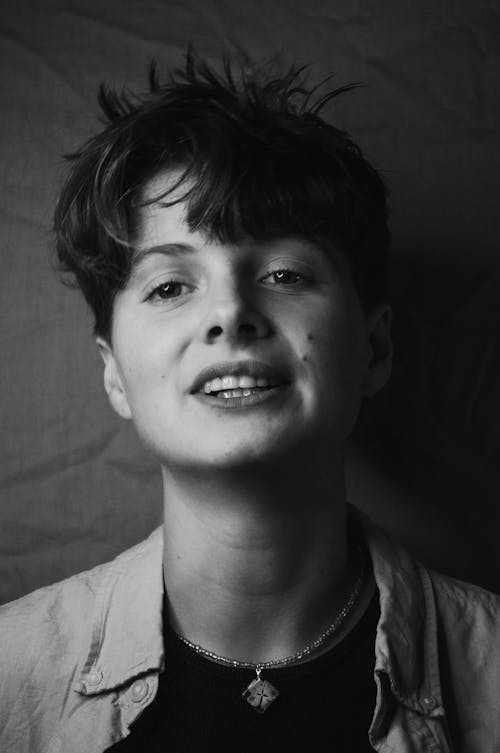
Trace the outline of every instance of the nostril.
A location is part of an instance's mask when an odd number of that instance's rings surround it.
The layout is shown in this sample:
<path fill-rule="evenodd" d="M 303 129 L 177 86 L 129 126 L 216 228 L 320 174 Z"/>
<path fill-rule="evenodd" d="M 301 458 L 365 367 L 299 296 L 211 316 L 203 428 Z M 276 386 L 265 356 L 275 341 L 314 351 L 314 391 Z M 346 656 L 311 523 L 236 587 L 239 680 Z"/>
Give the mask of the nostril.
<path fill-rule="evenodd" d="M 207 335 L 211 338 L 219 337 L 222 334 L 223 330 L 220 326 L 216 325 L 216 326 L 211 327 Z"/>
<path fill-rule="evenodd" d="M 256 332 L 256 328 L 254 324 L 248 323 L 244 323 L 240 325 L 239 329 L 242 334 L 250 335 L 254 335 Z"/>
<path fill-rule="evenodd" d="M 255 325 L 251 323 L 241 323 L 238 327 L 238 334 L 241 336 L 250 336 L 254 337 L 256 335 L 257 329 Z M 224 328 L 218 325 L 214 325 L 209 329 L 208 334 L 209 339 L 214 339 L 219 337 L 224 333 Z"/>

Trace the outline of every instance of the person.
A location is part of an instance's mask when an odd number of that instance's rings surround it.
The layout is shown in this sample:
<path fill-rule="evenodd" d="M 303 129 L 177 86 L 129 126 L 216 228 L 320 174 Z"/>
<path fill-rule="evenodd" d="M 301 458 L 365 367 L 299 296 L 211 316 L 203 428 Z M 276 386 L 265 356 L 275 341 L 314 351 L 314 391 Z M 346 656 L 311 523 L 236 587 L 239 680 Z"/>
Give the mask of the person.
<path fill-rule="evenodd" d="M 146 540 L 109 562 L 6 604 L 0 611 L 1 659 L 0 749 L 5 753 L 86 753 L 146 751 L 299 751 L 306 745 L 360 753 L 367 751 L 487 753 L 500 750 L 499 599 L 496 595 L 427 570 L 347 502 L 344 475 L 345 446 L 356 425 L 361 405 L 389 380 L 393 350 L 385 280 L 388 254 L 387 193 L 383 180 L 349 135 L 325 120 L 320 108 L 350 86 L 319 94 L 299 67 L 279 73 L 266 66 L 226 62 L 220 72 L 189 51 L 185 66 L 162 85 L 152 67 L 149 93 L 138 96 L 101 87 L 100 100 L 108 125 L 71 157 L 72 165 L 55 213 L 56 248 L 63 268 L 73 274 L 93 312 L 106 389 L 113 410 L 133 425 L 162 470 L 165 523 Z"/>

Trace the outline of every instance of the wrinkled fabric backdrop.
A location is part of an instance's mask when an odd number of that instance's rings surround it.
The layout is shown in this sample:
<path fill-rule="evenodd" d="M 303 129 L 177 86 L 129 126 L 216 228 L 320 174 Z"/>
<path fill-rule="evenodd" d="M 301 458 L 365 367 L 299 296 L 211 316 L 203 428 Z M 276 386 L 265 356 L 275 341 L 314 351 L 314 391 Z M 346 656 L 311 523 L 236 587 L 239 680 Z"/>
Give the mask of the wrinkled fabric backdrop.
<path fill-rule="evenodd" d="M 499 126 L 500 14 L 495 2 L 370 0 L 252 0 L 167 0 L 3 1 L 0 17 L 1 162 L 0 166 L 1 312 L 0 602 L 104 561 L 145 536 L 161 519 L 160 473 L 138 444 L 131 425 L 112 414 L 103 391 L 100 361 L 91 334 L 91 319 L 78 292 L 63 287 L 55 273 L 50 228 L 53 207 L 64 170 L 63 154 L 73 150 L 97 129 L 95 95 L 100 81 L 143 91 L 150 59 L 157 59 L 160 73 L 181 62 L 188 41 L 214 61 L 222 51 L 243 49 L 259 60 L 281 53 L 284 60 L 311 63 L 314 80 L 334 72 L 334 86 L 361 80 L 368 86 L 345 96 L 325 112 L 332 121 L 350 131 L 387 180 L 391 191 L 393 242 L 391 285 L 397 353 L 392 384 L 368 406 L 360 431 L 349 452 L 349 498 L 397 536 L 431 567 L 500 591 L 500 395 Z"/>

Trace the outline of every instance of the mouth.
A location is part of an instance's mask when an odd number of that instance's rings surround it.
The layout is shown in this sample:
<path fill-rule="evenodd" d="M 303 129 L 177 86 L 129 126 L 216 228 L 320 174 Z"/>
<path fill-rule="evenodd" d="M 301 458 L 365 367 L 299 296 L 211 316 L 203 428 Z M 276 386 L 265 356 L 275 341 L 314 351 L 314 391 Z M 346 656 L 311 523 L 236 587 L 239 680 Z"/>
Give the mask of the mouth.
<path fill-rule="evenodd" d="M 250 407 L 261 403 L 280 394 L 290 386 L 290 378 L 281 370 L 257 361 L 242 361 L 240 362 L 229 362 L 217 364 L 202 371 L 195 380 L 191 393 L 203 401 L 215 407 L 230 408 L 237 408 Z"/>

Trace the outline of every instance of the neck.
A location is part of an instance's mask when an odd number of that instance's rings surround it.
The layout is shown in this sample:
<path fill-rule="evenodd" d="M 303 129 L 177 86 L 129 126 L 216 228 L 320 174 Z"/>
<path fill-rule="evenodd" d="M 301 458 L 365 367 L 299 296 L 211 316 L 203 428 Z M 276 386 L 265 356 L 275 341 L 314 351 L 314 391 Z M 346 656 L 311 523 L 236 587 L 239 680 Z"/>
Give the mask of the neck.
<path fill-rule="evenodd" d="M 347 599 L 356 577 L 355 568 L 350 566 L 347 549 L 343 465 L 340 457 L 321 460 L 317 457 L 304 463 L 292 462 L 234 470 L 214 471 L 175 468 L 163 471 L 165 499 L 165 578 L 171 623 L 177 632 L 214 653 L 243 661 L 262 662 L 292 654 L 318 637 L 332 621 Z"/>

